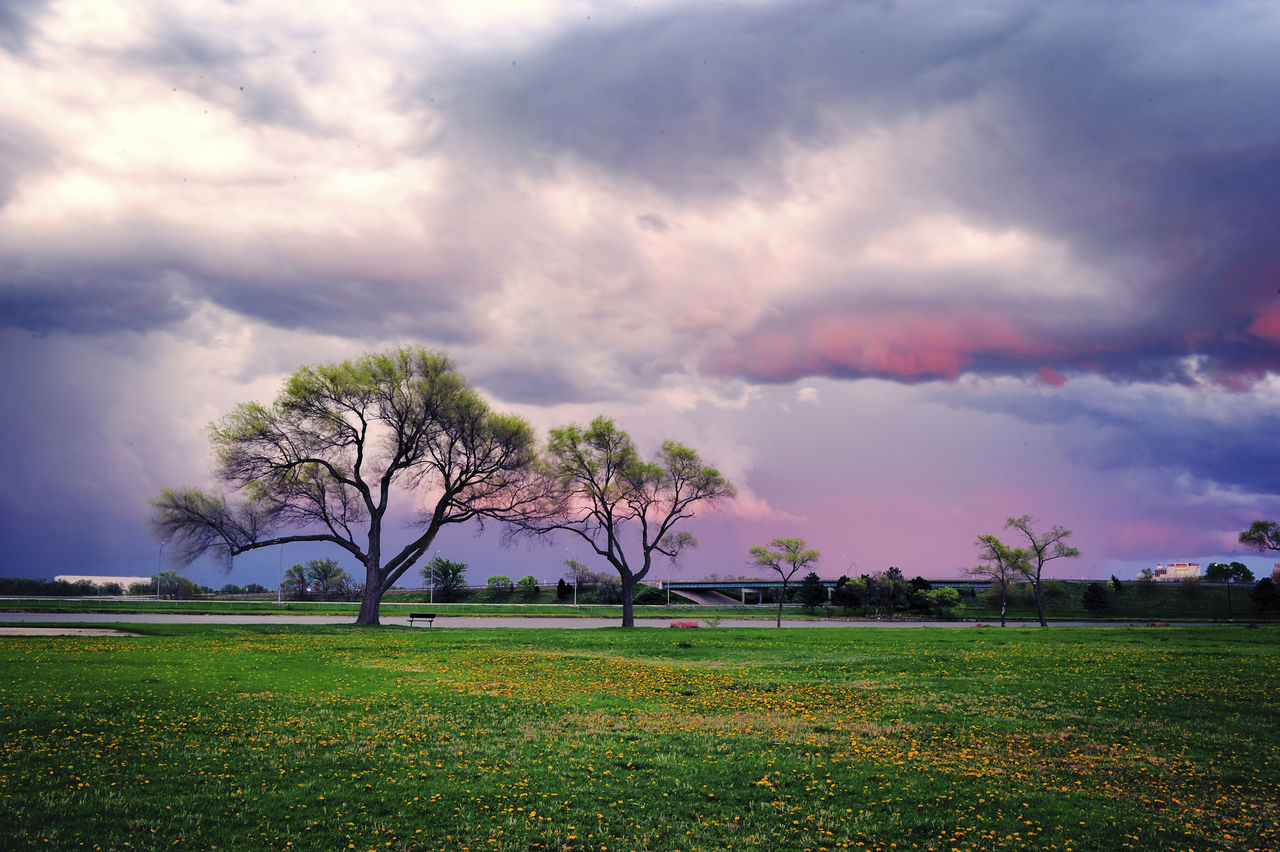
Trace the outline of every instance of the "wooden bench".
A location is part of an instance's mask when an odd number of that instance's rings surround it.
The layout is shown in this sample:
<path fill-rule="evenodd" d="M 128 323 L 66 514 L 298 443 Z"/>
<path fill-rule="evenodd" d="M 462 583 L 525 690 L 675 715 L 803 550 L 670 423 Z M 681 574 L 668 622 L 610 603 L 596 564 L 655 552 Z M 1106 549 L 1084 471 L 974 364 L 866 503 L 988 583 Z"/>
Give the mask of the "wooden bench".
<path fill-rule="evenodd" d="M 421 620 L 426 621 L 429 627 L 432 625 L 436 616 L 434 613 L 411 613 L 409 617 L 409 622 L 410 626 L 413 626 L 415 620 Z"/>

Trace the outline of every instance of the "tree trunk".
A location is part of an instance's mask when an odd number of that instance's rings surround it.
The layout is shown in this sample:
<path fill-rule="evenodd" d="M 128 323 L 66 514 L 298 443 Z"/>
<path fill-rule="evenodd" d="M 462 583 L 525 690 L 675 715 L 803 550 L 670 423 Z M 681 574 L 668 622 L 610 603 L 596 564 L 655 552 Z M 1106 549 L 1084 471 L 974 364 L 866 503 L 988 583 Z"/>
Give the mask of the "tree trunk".
<path fill-rule="evenodd" d="M 1001 626 L 1006 628 L 1007 596 L 1008 589 L 1007 584 L 1002 582 L 1001 589 L 1000 614 Z"/>
<path fill-rule="evenodd" d="M 781 628 L 783 605 L 786 595 L 787 582 L 784 580 L 781 589 L 779 593 L 776 625 L 777 628 Z"/>
<path fill-rule="evenodd" d="M 633 597 L 635 582 L 634 575 L 627 571 L 620 571 L 623 603 L 623 611 L 622 628 L 634 628 L 634 608 Z"/>
<path fill-rule="evenodd" d="M 1044 613 L 1041 591 L 1041 583 L 1039 578 L 1037 577 L 1034 587 L 1036 605 L 1039 622 L 1041 627 L 1047 627 L 1047 622 Z"/>
<path fill-rule="evenodd" d="M 376 569 L 367 569 L 365 585 L 362 596 L 360 609 L 355 625 L 372 626 L 379 625 L 379 611 L 382 598 L 381 584 L 379 573 Z"/>

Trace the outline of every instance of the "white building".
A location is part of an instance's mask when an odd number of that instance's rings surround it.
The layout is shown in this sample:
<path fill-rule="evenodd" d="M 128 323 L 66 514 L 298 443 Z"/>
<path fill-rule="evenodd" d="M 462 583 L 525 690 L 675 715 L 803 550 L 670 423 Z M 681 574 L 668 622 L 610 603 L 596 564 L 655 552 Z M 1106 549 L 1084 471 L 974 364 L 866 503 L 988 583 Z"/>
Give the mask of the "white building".
<path fill-rule="evenodd" d="M 1153 580 L 1160 582 L 1175 582 L 1200 577 L 1200 563 L 1180 562 L 1166 564 L 1157 564 L 1153 574 Z"/>

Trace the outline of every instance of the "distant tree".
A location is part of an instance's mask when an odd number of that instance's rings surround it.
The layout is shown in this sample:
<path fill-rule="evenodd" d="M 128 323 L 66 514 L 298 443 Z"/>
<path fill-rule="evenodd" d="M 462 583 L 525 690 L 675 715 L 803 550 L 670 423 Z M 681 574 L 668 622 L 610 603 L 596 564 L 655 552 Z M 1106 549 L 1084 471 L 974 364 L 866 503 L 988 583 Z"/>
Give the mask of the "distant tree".
<path fill-rule="evenodd" d="M 1257 614 L 1264 615 L 1280 611 L 1280 587 L 1271 577 L 1265 577 L 1256 584 L 1250 593 L 1250 601 Z"/>
<path fill-rule="evenodd" d="M 512 582 L 508 576 L 504 575 L 494 575 L 487 578 L 487 590 L 490 599 L 495 601 L 502 600 L 509 596 L 513 588 Z"/>
<path fill-rule="evenodd" d="M 563 577 L 557 581 L 556 597 L 559 602 L 567 599 L 572 595 L 572 591 L 568 583 L 567 584 Z"/>
<path fill-rule="evenodd" d="M 947 620 L 953 619 L 962 606 L 959 591 L 953 588 L 933 588 L 916 593 L 923 597 L 925 611 L 930 615 L 936 618 Z"/>
<path fill-rule="evenodd" d="M 244 594 L 244 588 L 232 583 L 227 583 L 217 591 L 218 593 L 224 595 L 237 595 Z"/>
<path fill-rule="evenodd" d="M 877 572 L 871 578 L 879 603 L 887 609 L 889 618 L 894 617 L 898 611 L 906 609 L 910 604 L 912 588 L 898 567 L 892 566 L 883 572 Z"/>
<path fill-rule="evenodd" d="M 1149 566 L 1142 568 L 1138 575 L 1138 579 L 1141 581 L 1154 582 L 1154 570 Z"/>
<path fill-rule="evenodd" d="M 305 600 L 308 588 L 306 569 L 302 564 L 295 564 L 286 570 L 281 586 L 282 596 L 291 600 Z"/>
<path fill-rule="evenodd" d="M 851 578 L 846 575 L 842 575 L 836 582 L 831 594 L 831 598 L 832 604 L 841 608 L 842 614 L 847 614 L 848 608 L 856 603 L 851 584 L 852 582 Z"/>
<path fill-rule="evenodd" d="M 153 583 L 143 582 L 135 582 L 130 584 L 127 590 L 127 594 L 133 596 L 146 596 L 154 593 L 155 587 Z"/>
<path fill-rule="evenodd" d="M 116 582 L 107 582 L 98 587 L 98 594 L 106 596 L 119 596 L 125 593 L 120 583 Z"/>
<path fill-rule="evenodd" d="M 807 607 L 812 614 L 815 607 L 825 602 L 828 596 L 825 588 L 822 584 L 821 578 L 814 572 L 809 572 L 802 580 L 799 594 L 801 603 Z"/>
<path fill-rule="evenodd" d="M 1094 582 L 1088 585 L 1082 594 L 1082 601 L 1085 608 L 1091 612 L 1098 614 L 1104 613 L 1110 610 L 1111 602 L 1106 588 L 1102 583 Z"/>
<path fill-rule="evenodd" d="M 306 580 L 309 588 L 315 595 L 323 600 L 344 600 L 350 595 L 353 581 L 350 575 L 332 558 L 310 560 L 305 567 Z"/>
<path fill-rule="evenodd" d="M 1066 544 L 1064 540 L 1073 534 L 1071 530 L 1058 525 L 1053 526 L 1048 532 L 1037 535 L 1032 528 L 1035 521 L 1029 514 L 1014 518 L 1009 518 L 1006 523 L 1006 527 L 1016 529 L 1023 533 L 1028 541 L 1027 551 L 1029 556 L 1022 564 L 1020 570 L 1032 585 L 1034 593 L 1038 616 L 1041 627 L 1047 627 L 1041 591 L 1044 565 L 1050 560 L 1060 558 L 1077 558 L 1081 552 L 1076 548 Z"/>
<path fill-rule="evenodd" d="M 589 426 L 569 425 L 552 430 L 541 460 L 538 500 L 528 505 L 509 524 L 514 534 L 547 535 L 564 532 L 578 537 L 618 573 L 623 610 L 622 627 L 634 627 L 634 588 L 650 572 L 655 555 L 675 561 L 684 550 L 697 544 L 692 534 L 677 527 L 694 516 L 696 508 L 734 497 L 734 487 L 718 470 L 702 461 L 696 451 L 677 442 L 665 441 L 653 461 L 644 461 L 629 435 L 608 418 L 598 416 Z"/>
<path fill-rule="evenodd" d="M 1110 579 L 1113 589 L 1116 594 L 1120 593 L 1122 589 L 1122 584 L 1120 580 L 1113 574 Z"/>
<path fill-rule="evenodd" d="M 776 627 L 781 628 L 782 611 L 788 583 L 798 572 L 816 563 L 820 558 L 820 553 L 815 549 L 807 549 L 804 539 L 778 537 L 773 539 L 768 546 L 754 546 L 750 548 L 751 562 L 756 566 L 773 570 L 781 578 L 782 586 L 779 594 Z"/>
<path fill-rule="evenodd" d="M 530 600 L 534 598 L 538 595 L 539 588 L 537 578 L 533 575 L 526 575 L 519 580 L 516 584 L 520 591 L 522 597 L 526 600 Z"/>
<path fill-rule="evenodd" d="M 292 374 L 273 404 L 242 403 L 209 431 L 218 461 L 217 477 L 230 494 L 164 489 L 154 501 L 153 527 L 185 565 L 208 553 L 226 560 L 252 550 L 303 541 L 328 542 L 346 551 L 363 566 L 365 578 L 357 625 L 377 625 L 381 598 L 421 559 L 444 526 L 503 516 L 530 498 L 526 488 L 535 447 L 532 428 L 520 417 L 495 413 L 466 382 L 446 355 L 408 347 L 336 364 L 304 367 Z M 419 499 L 406 492 L 430 497 L 415 537 L 395 551 L 384 537 L 392 503 Z"/>
<path fill-rule="evenodd" d="M 468 566 L 464 563 L 454 561 L 437 556 L 432 561 L 422 568 L 421 573 L 426 584 L 434 588 L 433 597 L 446 603 L 460 599 L 466 587 L 465 573 Z"/>
<path fill-rule="evenodd" d="M 266 587 L 257 583 L 250 583 L 245 588 L 245 594 L 267 594 L 270 590 Z"/>
<path fill-rule="evenodd" d="M 158 589 L 158 594 L 162 598 L 190 600 L 198 596 L 198 587 L 193 581 L 172 571 L 163 571 L 152 576 L 153 587 Z"/>
<path fill-rule="evenodd" d="M 1280 523 L 1273 521 L 1259 520 L 1253 522 L 1249 529 L 1240 533 L 1239 542 L 1260 553 L 1267 550 L 1280 551 Z"/>
<path fill-rule="evenodd" d="M 1009 547 L 992 534 L 979 535 L 975 543 L 979 549 L 979 559 L 987 564 L 971 568 L 969 573 L 990 580 L 1000 599 L 1000 619 L 1002 627 L 1006 626 L 1007 606 L 1010 583 L 1016 577 L 1025 575 L 1024 567 L 1030 555 L 1025 549 Z"/>
<path fill-rule="evenodd" d="M 1214 562 L 1207 566 L 1204 578 L 1207 582 L 1222 583 L 1245 583 L 1254 581 L 1254 574 L 1245 564 L 1233 560 L 1230 564 Z"/>

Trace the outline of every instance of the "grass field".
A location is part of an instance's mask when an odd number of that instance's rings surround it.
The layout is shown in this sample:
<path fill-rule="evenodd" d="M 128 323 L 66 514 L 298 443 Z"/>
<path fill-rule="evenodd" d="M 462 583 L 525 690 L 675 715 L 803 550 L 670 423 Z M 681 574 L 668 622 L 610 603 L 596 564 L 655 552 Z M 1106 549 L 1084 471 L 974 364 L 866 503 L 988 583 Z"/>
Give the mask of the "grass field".
<path fill-rule="evenodd" d="M 831 630 L 373 630 L 344 627 L 128 625 L 139 637 L 0 637 L 0 845 L 12 849 L 387 849 L 551 850 L 894 849 L 1223 850 L 1280 848 L 1280 819 L 1275 794 L 1280 775 L 1280 631 L 1276 627 Z"/>

